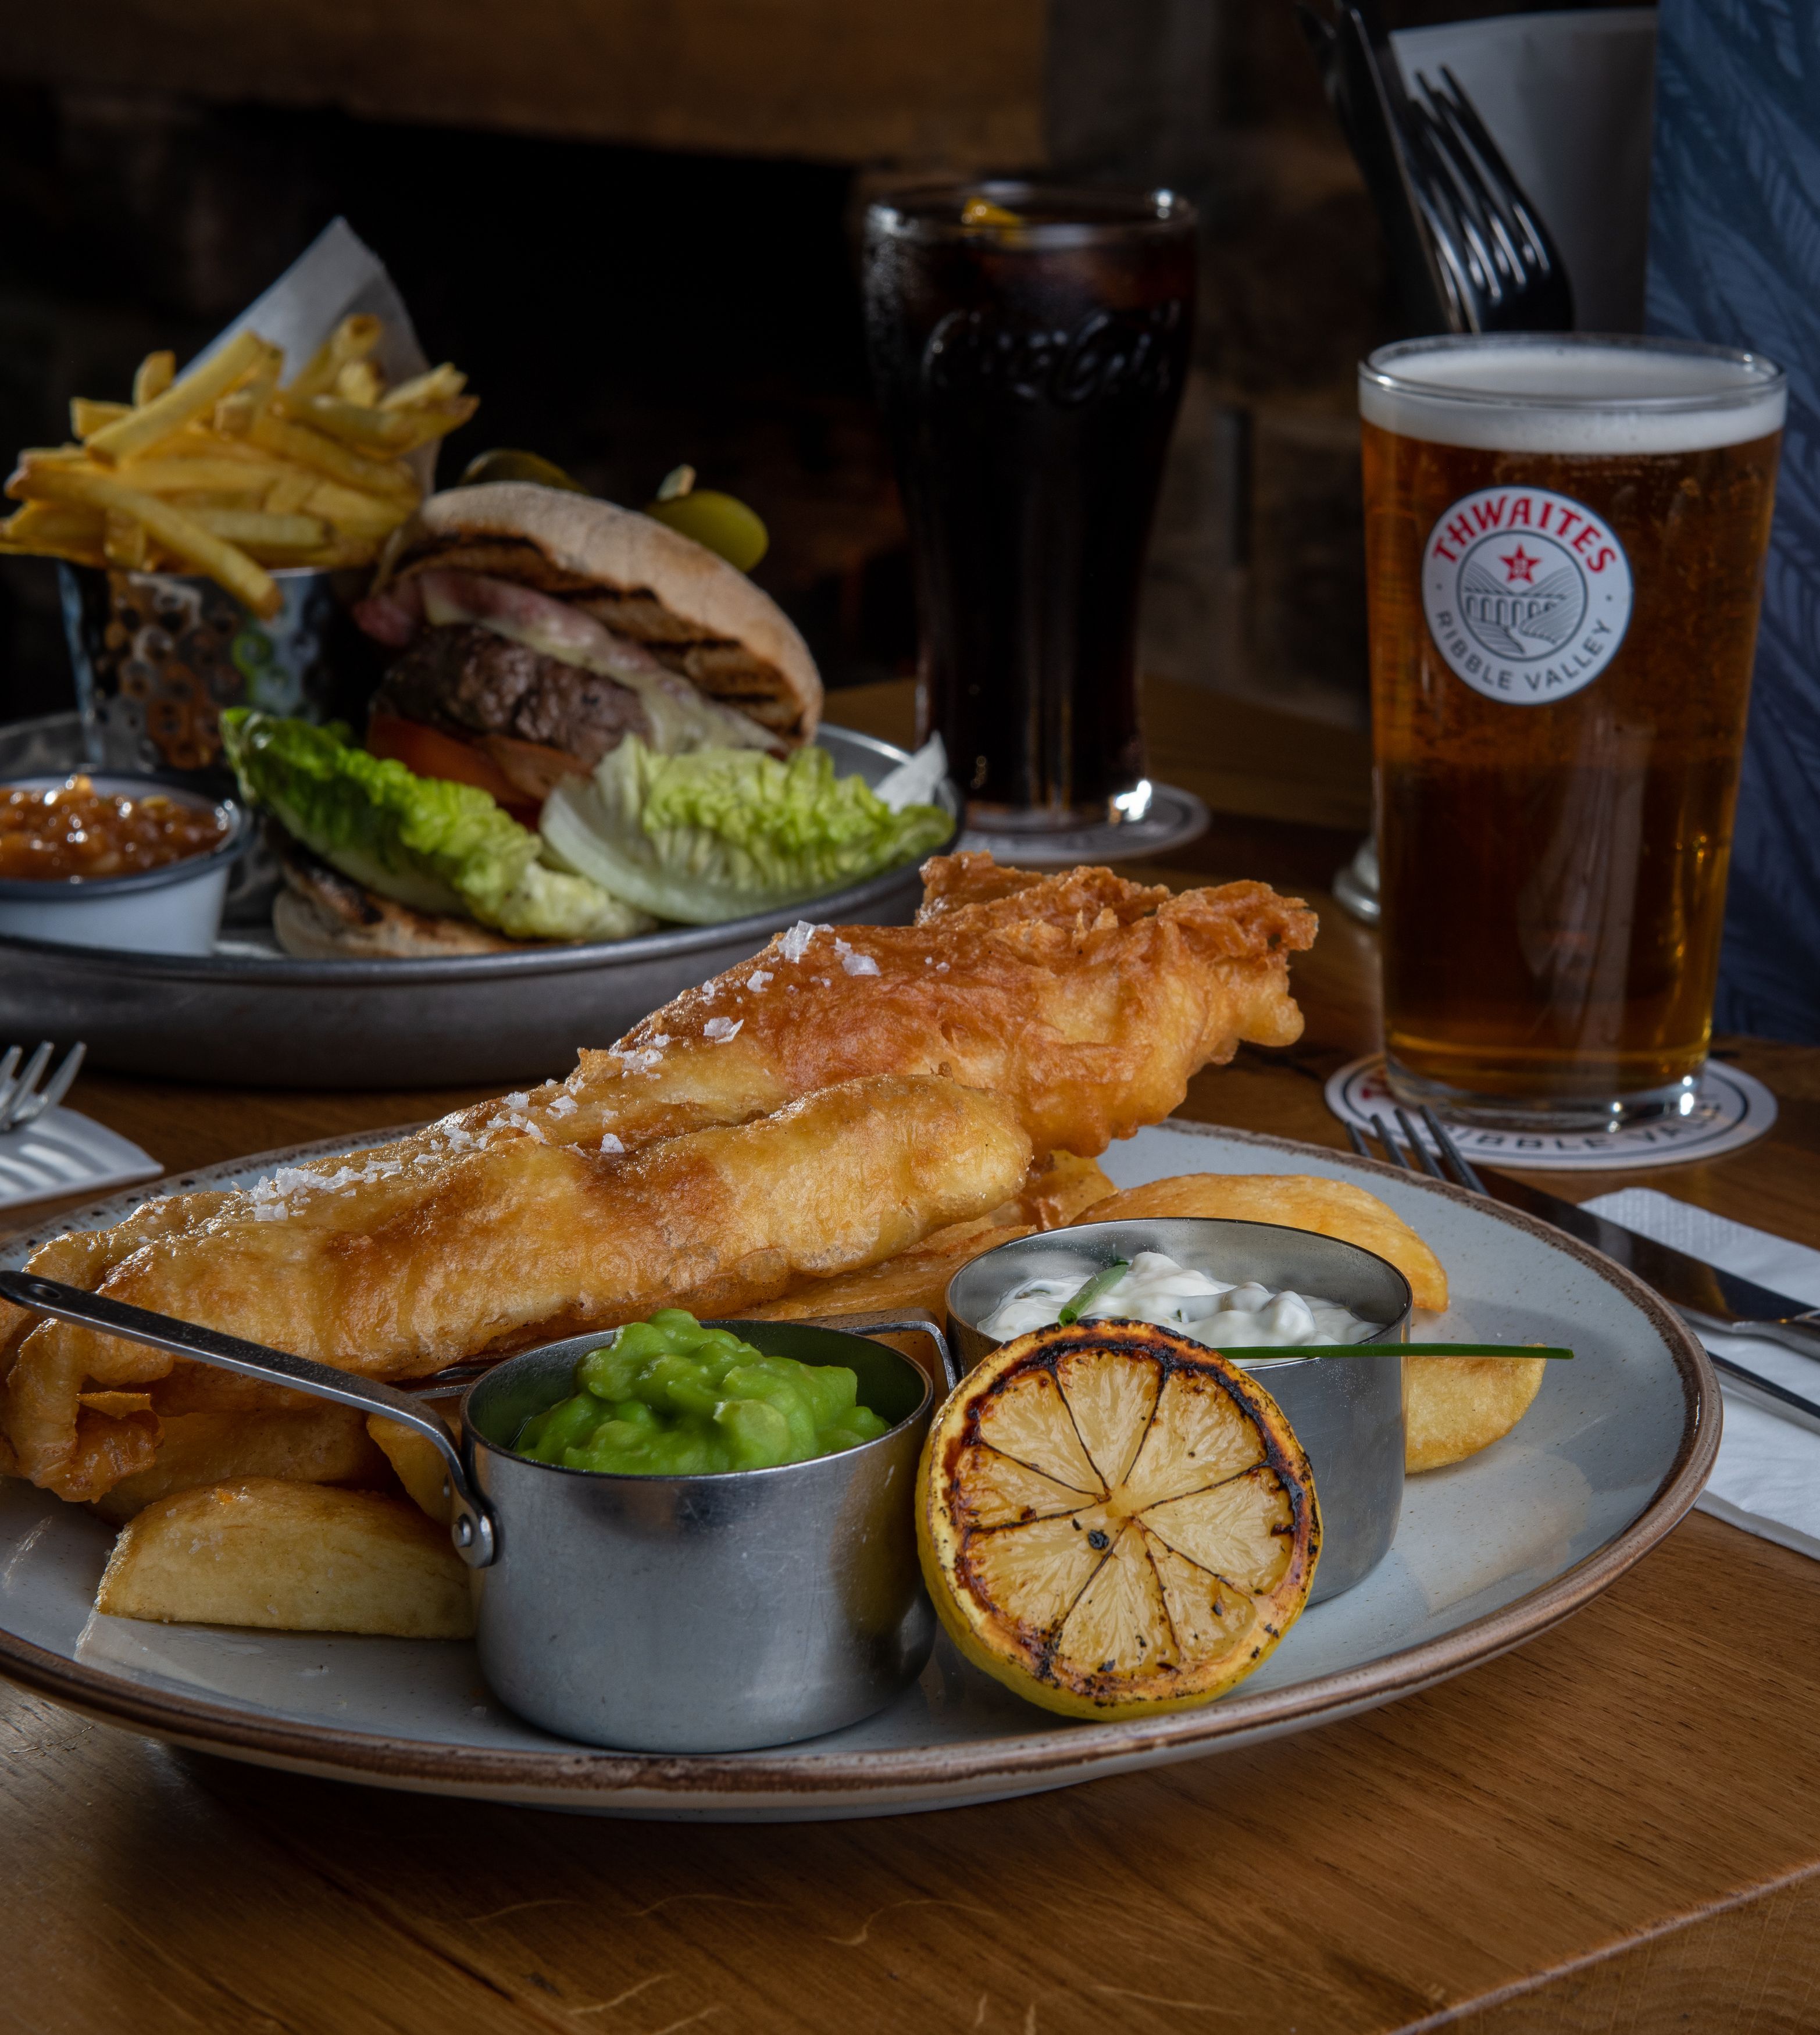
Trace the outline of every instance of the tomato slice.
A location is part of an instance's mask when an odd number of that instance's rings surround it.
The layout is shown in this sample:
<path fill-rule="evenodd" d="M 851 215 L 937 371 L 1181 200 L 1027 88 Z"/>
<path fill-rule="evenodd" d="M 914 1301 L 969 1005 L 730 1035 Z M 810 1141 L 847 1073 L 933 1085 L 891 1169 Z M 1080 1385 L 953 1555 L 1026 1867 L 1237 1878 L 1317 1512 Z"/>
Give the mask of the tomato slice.
<path fill-rule="evenodd" d="M 417 776 L 471 784 L 487 792 L 520 823 L 536 827 L 539 809 L 477 744 L 394 714 L 374 713 L 369 720 L 365 746 L 373 754 L 398 761 Z"/>

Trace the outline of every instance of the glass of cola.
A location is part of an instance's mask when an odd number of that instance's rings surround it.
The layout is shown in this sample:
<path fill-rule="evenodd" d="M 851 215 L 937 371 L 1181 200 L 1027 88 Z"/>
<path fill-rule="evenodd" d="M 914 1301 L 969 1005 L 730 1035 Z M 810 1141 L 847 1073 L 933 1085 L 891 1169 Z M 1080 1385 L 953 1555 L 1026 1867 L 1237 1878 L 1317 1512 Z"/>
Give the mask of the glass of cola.
<path fill-rule="evenodd" d="M 973 824 L 999 829 L 1053 830 L 1141 817 L 1146 796 L 1134 658 L 1140 582 L 1167 449 L 1189 364 L 1196 282 L 1193 210 L 1178 196 L 989 182 L 908 189 L 871 206 L 864 242 L 864 292 L 868 347 L 909 525 L 919 611 L 919 733 L 940 732 Z"/>

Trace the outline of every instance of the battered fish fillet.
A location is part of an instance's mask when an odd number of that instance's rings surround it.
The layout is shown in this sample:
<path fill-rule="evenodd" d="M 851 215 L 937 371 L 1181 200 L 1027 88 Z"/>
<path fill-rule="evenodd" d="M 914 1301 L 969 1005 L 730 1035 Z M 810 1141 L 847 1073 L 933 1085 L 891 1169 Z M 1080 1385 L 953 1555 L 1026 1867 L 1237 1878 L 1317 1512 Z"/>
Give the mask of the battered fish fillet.
<path fill-rule="evenodd" d="M 555 1144 L 528 1121 L 379 1158 L 361 1153 L 334 1173 L 286 1168 L 257 1191 L 231 1194 L 186 1228 L 139 1223 L 135 1247 L 96 1282 L 107 1294 L 376 1378 L 427 1375 L 459 1359 L 638 1318 L 663 1304 L 724 1315 L 774 1296 L 803 1273 L 833 1273 L 884 1260 L 939 1228 L 991 1212 L 1017 1191 L 1029 1170 L 1032 1146 L 1010 1100 L 938 1078 L 885 1075 L 829 1086 L 757 1122 L 673 1137 L 625 1157 Z M 20 1341 L 5 1389 L 4 1421 L 21 1473 L 70 1499 L 92 1500 L 152 1463 L 161 1417 L 227 1406 L 301 1405 L 297 1397 L 66 1324 L 42 1322 Z M 51 1272 L 55 1243 L 34 1255 L 33 1268 Z"/>
<path fill-rule="evenodd" d="M 948 1284 L 961 1266 L 984 1251 L 1023 1236 L 1093 1217 L 1093 1205 L 1115 1194 L 1114 1185 L 1096 1162 L 1059 1152 L 1033 1172 L 1017 1197 L 989 1215 L 937 1231 L 910 1249 L 877 1265 L 837 1276 L 796 1281 L 782 1297 L 748 1310 L 751 1318 L 784 1320 L 882 1313 L 901 1308 L 923 1307 L 941 1316 Z"/>
<path fill-rule="evenodd" d="M 111 1231 L 58 1238 L 33 1256 L 34 1271 L 100 1291 L 151 1278 L 132 1296 L 179 1315 L 191 1283 L 206 1288 L 214 1325 L 296 1349 L 290 1324 L 319 1311 L 324 1295 L 374 1292 L 391 1280 L 400 1322 L 416 1321 L 433 1296 L 442 1310 L 425 1335 L 420 1370 L 502 1344 L 489 1281 L 517 1276 L 510 1262 L 474 1257 L 494 1218 L 476 1227 L 469 1211 L 482 1206 L 532 1232 L 550 1175 L 578 1178 L 582 1158 L 618 1158 L 708 1127 L 750 1124 L 834 1084 L 885 1075 L 938 1078 L 1002 1096 L 1039 1158 L 1058 1149 L 1090 1156 L 1179 1104 L 1192 1074 L 1251 1043 L 1290 1044 L 1303 1022 L 1287 987 L 1288 954 L 1312 943 L 1314 916 L 1261 884 L 1235 884 L 1173 896 L 1093 868 L 1042 877 L 962 854 L 925 865 L 925 901 L 914 927 L 831 928 L 802 922 L 740 967 L 681 997 L 604 1051 L 585 1051 L 570 1078 L 458 1113 L 388 1146 L 282 1168 L 252 1190 L 194 1194 L 152 1204 Z M 92 1379 L 70 1345 L 0 1303 L 0 1375 L 15 1366 L 0 1412 L 0 1466 L 86 1495 L 146 1466 L 161 1412 L 224 1405 L 228 1380 L 163 1384 L 154 1400 L 81 1405 L 85 1386 L 117 1394 L 139 1381 L 96 1341 Z M 1004 1198 L 1004 1188 L 951 1214 L 934 1213 L 875 1257 Z M 521 1297 L 525 1341 L 543 1321 L 533 1282 Z M 333 1198 L 333 1223 L 292 1217 L 319 1195 Z M 799 1268 L 828 1272 L 873 1261 L 835 1254 Z M 216 1269 L 175 1276 L 165 1292 L 151 1265 Z M 343 1326 L 350 1345 L 367 1333 L 359 1307 Z M 462 1307 L 446 1300 L 452 1281 L 465 1289 Z"/>

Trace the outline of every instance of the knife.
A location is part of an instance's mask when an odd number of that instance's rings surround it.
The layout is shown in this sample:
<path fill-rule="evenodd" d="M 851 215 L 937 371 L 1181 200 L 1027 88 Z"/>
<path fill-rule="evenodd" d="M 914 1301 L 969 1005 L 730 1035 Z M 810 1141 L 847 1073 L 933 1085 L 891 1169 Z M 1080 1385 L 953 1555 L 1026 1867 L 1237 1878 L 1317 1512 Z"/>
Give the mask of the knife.
<path fill-rule="evenodd" d="M 1627 1269 L 1660 1294 L 1694 1329 L 1773 1343 L 1820 1363 L 1820 1311 L 1640 1234 L 1563 1198 L 1494 1169 L 1475 1166 L 1471 1169 L 1481 1191 L 1491 1198 L 1531 1214 L 1592 1246 Z M 1750 1395 L 1768 1397 L 1778 1412 L 1790 1408 L 1803 1417 L 1802 1425 L 1820 1424 L 1820 1405 L 1709 1349 L 1709 1361 Z"/>

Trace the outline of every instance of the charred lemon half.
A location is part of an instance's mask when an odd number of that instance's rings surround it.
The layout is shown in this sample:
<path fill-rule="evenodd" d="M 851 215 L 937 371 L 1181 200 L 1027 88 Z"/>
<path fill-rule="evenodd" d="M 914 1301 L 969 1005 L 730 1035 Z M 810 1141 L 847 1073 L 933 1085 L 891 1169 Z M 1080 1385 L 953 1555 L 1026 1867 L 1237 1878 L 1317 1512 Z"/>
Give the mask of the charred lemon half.
<path fill-rule="evenodd" d="M 1205 1703 L 1249 1675 L 1269 1653 L 1304 1607 L 1318 1559 L 1319 1517 L 1310 1466 L 1283 1412 L 1256 1379 L 1201 1345 L 1144 1323 L 1100 1322 L 1040 1329 L 995 1350 L 952 1394 L 935 1418 L 921 1460 L 916 1499 L 919 1544 L 925 1578 L 943 1625 L 966 1658 L 1032 1702 L 1070 1715 L 1115 1721 Z"/>

